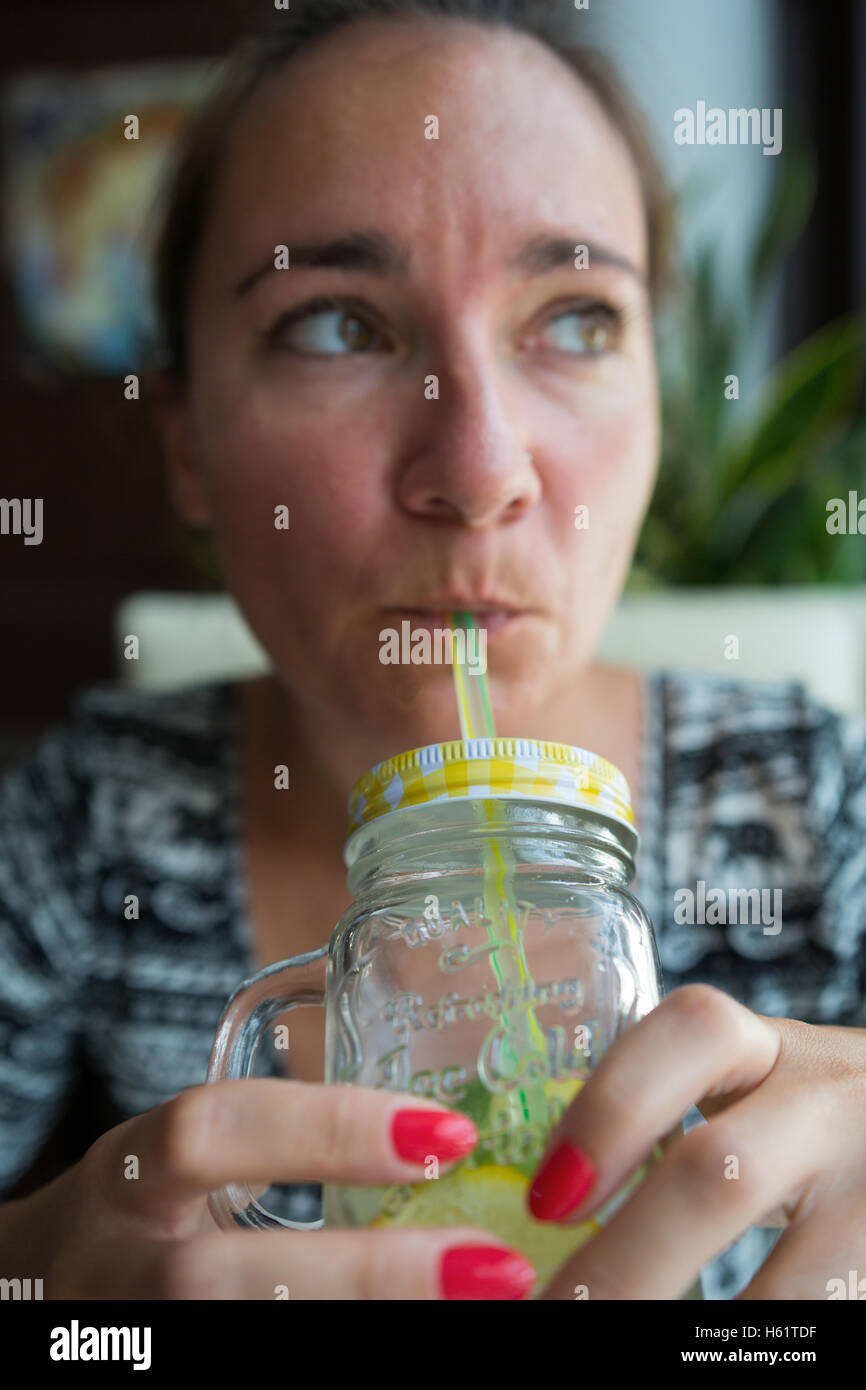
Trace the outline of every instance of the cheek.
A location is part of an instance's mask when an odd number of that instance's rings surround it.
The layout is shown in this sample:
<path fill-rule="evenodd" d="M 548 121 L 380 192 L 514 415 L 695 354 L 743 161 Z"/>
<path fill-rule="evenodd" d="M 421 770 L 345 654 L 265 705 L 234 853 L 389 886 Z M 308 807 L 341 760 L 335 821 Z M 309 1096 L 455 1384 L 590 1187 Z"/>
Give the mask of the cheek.
<path fill-rule="evenodd" d="M 272 400 L 258 405 L 247 397 L 243 406 L 211 415 L 204 439 L 204 466 L 219 544 L 227 561 L 244 559 L 257 573 L 270 572 L 276 563 L 282 572 L 299 571 L 326 578 L 351 570 L 352 542 L 382 525 L 383 492 L 374 482 L 374 449 L 368 441 L 378 440 L 375 452 L 381 457 L 380 425 L 372 421 L 357 421 L 351 429 L 308 417 L 275 409 Z M 289 509 L 289 531 L 275 525 L 277 509 Z"/>
<path fill-rule="evenodd" d="M 283 670 L 342 662 L 367 593 L 375 590 L 376 574 L 388 552 L 390 494 L 382 473 L 389 446 L 386 421 L 371 419 L 369 405 L 352 424 L 323 412 L 289 411 L 270 397 L 266 404 L 249 392 L 235 410 L 226 402 L 218 416 L 215 411 L 205 436 L 208 453 L 205 462 L 216 544 L 226 585 L 264 647 Z M 288 508 L 289 530 L 275 527 L 276 507 Z"/>
<path fill-rule="evenodd" d="M 567 428 L 552 438 L 549 456 L 560 461 L 550 490 L 556 515 L 565 519 L 564 529 L 574 528 L 575 506 L 587 506 L 589 527 L 582 533 L 591 544 L 582 548 L 592 553 L 602 544 L 616 550 L 629 541 L 646 505 L 654 479 L 659 447 L 659 423 L 654 374 L 648 369 L 638 377 L 624 378 L 572 407 Z"/>

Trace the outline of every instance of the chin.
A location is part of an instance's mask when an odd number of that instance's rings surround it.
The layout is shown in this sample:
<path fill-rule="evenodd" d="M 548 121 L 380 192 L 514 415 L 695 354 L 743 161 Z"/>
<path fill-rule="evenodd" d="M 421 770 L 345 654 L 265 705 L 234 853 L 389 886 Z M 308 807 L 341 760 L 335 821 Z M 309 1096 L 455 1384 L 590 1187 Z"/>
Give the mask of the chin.
<path fill-rule="evenodd" d="M 393 745 L 391 751 L 398 752 L 435 743 L 456 740 L 462 738 L 455 694 L 450 679 L 446 689 L 406 689 L 383 692 L 383 696 L 376 709 L 367 711 L 371 727 L 378 727 L 386 741 Z"/>
<path fill-rule="evenodd" d="M 430 681 L 429 674 L 422 684 L 407 681 L 398 689 L 380 689 L 380 698 L 373 707 L 365 710 L 368 727 L 378 729 L 390 746 L 390 752 L 398 752 L 435 743 L 462 739 L 462 735 L 451 671 L 445 679 Z M 491 695 L 497 737 L 550 738 L 546 726 L 543 695 L 536 682 L 525 682 L 509 698 L 507 693 L 493 685 Z"/>

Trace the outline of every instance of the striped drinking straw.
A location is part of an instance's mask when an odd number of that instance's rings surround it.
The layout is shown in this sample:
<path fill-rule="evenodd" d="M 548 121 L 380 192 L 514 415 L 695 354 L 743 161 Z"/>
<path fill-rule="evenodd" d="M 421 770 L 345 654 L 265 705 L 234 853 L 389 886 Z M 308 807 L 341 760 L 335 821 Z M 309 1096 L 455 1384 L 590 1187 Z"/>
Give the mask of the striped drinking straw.
<path fill-rule="evenodd" d="M 508 963 L 504 971 L 498 959 L 500 952 L 490 953 L 491 966 L 500 985 L 524 986 L 532 983 L 522 941 L 518 936 L 512 854 L 507 841 L 501 844 L 493 837 L 486 842 L 484 878 L 489 940 L 494 942 L 496 928 L 492 903 L 501 903 L 514 950 L 506 953 Z M 486 673 L 480 670 L 470 674 L 467 665 L 456 659 L 456 651 L 452 666 L 462 739 L 496 738 Z M 533 1011 L 530 1007 L 524 1010 L 503 1014 L 500 1020 L 507 1040 L 504 1050 L 516 1070 L 520 1056 L 539 1055 L 547 1061 L 546 1040 Z M 547 1125 L 547 1106 L 542 1083 L 530 1080 L 518 1089 L 523 1121 L 530 1124 Z M 474 626 L 472 613 L 457 612 L 447 615 L 452 635 L 461 630 L 470 633 Z M 484 800 L 483 805 L 488 821 L 495 821 L 496 803 Z"/>

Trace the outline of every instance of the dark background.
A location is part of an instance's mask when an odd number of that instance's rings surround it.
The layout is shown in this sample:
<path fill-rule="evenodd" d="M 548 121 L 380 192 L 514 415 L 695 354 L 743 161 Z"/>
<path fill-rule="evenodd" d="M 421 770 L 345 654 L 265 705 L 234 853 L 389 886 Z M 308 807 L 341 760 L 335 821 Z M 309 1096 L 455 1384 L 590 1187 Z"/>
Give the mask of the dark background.
<path fill-rule="evenodd" d="M 18 360 L 18 324 L 5 267 L 0 286 L 0 496 L 45 498 L 45 526 L 51 528 L 51 545 L 25 546 L 21 537 L 0 537 L 0 761 L 22 751 L 47 723 L 64 716 L 70 694 L 79 688 L 114 676 L 116 669 L 111 620 L 120 599 L 140 589 L 195 589 L 203 584 L 176 541 L 163 488 L 159 451 L 144 397 L 137 407 L 123 400 L 121 377 L 96 376 L 68 381 L 28 380 Z M 268 5 L 188 0 L 7 0 L 0 14 L 0 82 L 19 70 L 50 67 L 87 68 L 116 63 L 222 56 L 260 14 L 272 14 Z"/>

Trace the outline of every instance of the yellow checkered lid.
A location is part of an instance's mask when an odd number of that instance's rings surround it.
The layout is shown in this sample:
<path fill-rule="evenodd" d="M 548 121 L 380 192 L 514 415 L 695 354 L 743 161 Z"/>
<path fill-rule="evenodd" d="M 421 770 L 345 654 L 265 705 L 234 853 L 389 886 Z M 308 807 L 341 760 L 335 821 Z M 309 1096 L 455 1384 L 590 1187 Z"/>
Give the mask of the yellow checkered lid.
<path fill-rule="evenodd" d="M 634 816 L 628 782 L 613 764 L 593 753 L 578 747 L 528 739 L 481 738 L 433 744 L 409 751 L 383 761 L 364 775 L 353 788 L 349 800 L 349 835 L 363 825 L 395 811 L 456 798 L 510 799 L 564 803 L 577 808 L 581 806 L 634 829 Z"/>

